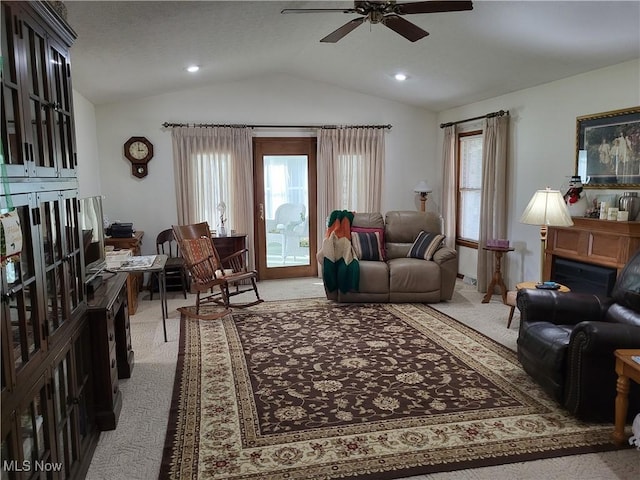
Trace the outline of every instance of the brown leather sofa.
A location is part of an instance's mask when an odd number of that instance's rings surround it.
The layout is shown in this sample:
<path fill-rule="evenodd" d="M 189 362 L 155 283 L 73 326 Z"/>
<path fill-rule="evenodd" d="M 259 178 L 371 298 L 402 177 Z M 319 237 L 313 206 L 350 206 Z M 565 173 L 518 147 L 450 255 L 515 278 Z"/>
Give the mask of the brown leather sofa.
<path fill-rule="evenodd" d="M 610 422 L 614 420 L 617 375 L 615 371 L 615 349 L 640 349 L 640 250 L 633 257 L 620 274 L 610 298 L 599 297 L 592 294 L 570 293 L 533 289 L 519 290 L 516 303 L 522 314 L 517 345 L 518 358 L 526 372 L 548 393 L 575 416 L 584 420 Z M 628 421 L 640 411 L 640 387 L 631 381 L 629 396 Z"/>
<path fill-rule="evenodd" d="M 351 228 L 383 228 L 386 257 L 386 261 L 359 260 L 360 274 L 358 292 L 349 291 L 344 293 L 339 290 L 330 292 L 325 289 L 328 299 L 340 302 L 389 302 L 400 303 L 417 302 L 434 303 L 452 299 L 458 268 L 457 252 L 453 249 L 443 245 L 435 252 L 432 260 L 407 258 L 407 254 L 420 231 L 442 233 L 442 218 L 436 214 L 429 212 L 403 211 L 389 211 L 384 220 L 380 213 L 355 213 Z"/>

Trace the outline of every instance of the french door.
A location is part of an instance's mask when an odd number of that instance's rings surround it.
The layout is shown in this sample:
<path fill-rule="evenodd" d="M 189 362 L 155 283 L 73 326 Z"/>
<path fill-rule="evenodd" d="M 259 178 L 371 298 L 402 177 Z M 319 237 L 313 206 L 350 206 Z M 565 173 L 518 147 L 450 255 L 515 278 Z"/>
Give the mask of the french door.
<path fill-rule="evenodd" d="M 253 146 L 254 159 L 256 212 L 256 263 L 260 279 L 292 278 L 317 275 L 317 264 L 315 256 L 317 251 L 316 238 L 316 139 L 312 137 L 255 137 Z"/>

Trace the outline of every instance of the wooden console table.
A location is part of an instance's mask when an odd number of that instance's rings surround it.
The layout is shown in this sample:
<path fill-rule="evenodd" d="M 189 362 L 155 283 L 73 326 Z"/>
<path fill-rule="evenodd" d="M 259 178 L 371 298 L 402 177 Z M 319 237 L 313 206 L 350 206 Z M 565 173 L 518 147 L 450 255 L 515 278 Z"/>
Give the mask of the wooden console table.
<path fill-rule="evenodd" d="M 144 231 L 136 231 L 133 237 L 127 237 L 123 238 L 119 237 L 105 237 L 105 246 L 112 246 L 117 250 L 127 249 L 132 251 L 132 256 L 137 256 L 141 255 L 141 247 L 142 239 L 144 235 Z M 129 315 L 133 315 L 136 313 L 138 304 L 138 293 L 140 292 L 143 282 L 143 275 L 139 273 L 132 273 L 128 275 L 127 282 L 127 290 Z"/>
<path fill-rule="evenodd" d="M 112 430 L 116 428 L 122 405 L 122 396 L 118 383 L 118 378 L 129 378 L 134 364 L 134 353 L 131 346 L 131 341 L 126 284 L 128 275 L 123 273 L 105 273 L 101 284 L 87 303 L 92 343 L 91 347 L 94 377 L 94 390 L 96 410 L 96 422 L 100 430 Z"/>
<path fill-rule="evenodd" d="M 577 217 L 571 217 L 575 225 L 568 227 L 548 227 L 547 247 L 545 251 L 544 270 L 543 278 L 550 281 L 554 256 L 567 259 L 617 269 L 618 275 L 630 258 L 640 247 L 640 222 L 633 221 L 623 222 Z"/>

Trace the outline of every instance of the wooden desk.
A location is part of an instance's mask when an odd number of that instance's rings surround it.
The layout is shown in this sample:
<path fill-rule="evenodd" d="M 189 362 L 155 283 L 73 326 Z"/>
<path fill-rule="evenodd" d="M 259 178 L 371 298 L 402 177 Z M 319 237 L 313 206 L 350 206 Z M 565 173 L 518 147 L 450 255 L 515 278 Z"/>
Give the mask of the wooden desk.
<path fill-rule="evenodd" d="M 627 414 L 628 404 L 629 383 L 630 379 L 640 384 L 640 364 L 631 358 L 633 356 L 640 356 L 640 349 L 619 349 L 614 352 L 616 359 L 616 371 L 618 378 L 616 386 L 617 392 L 615 403 L 615 428 L 612 436 L 614 443 L 621 445 L 626 443 L 627 439 L 625 433 L 625 423 Z"/>
<path fill-rule="evenodd" d="M 91 348 L 94 379 L 94 391 L 96 411 L 96 421 L 99 430 L 112 430 L 116 428 L 122 405 L 122 394 L 119 388 L 118 378 L 129 378 L 134 364 L 134 353 L 131 347 L 131 342 L 127 304 L 126 281 L 128 275 L 120 274 L 105 273 L 101 284 L 87 303 L 92 343 Z"/>
<path fill-rule="evenodd" d="M 234 234 L 226 236 L 220 236 L 212 235 L 212 240 L 218 253 L 220 258 L 224 258 L 236 252 L 246 248 L 246 234 Z"/>
<path fill-rule="evenodd" d="M 501 292 L 502 300 L 505 305 L 506 303 L 507 289 L 501 273 L 501 260 L 504 253 L 515 250 L 513 247 L 498 247 L 486 246 L 482 248 L 485 250 L 494 252 L 494 256 L 495 260 L 494 265 L 494 273 L 491 281 L 487 289 L 487 292 L 481 303 L 488 303 L 491 299 L 495 286 L 498 286 Z"/>
<path fill-rule="evenodd" d="M 136 231 L 133 237 L 127 237 L 123 238 L 117 237 L 105 237 L 105 246 L 113 246 L 116 250 L 127 249 L 131 250 L 133 256 L 140 256 L 142 239 L 144 235 L 144 231 Z M 129 315 L 133 315 L 136 313 L 138 304 L 138 293 L 140 292 L 143 282 L 143 274 L 137 273 L 132 273 L 128 275 L 127 282 L 128 308 Z"/>
<path fill-rule="evenodd" d="M 137 256 L 141 255 L 141 250 L 140 248 L 144 234 L 144 231 L 136 231 L 133 237 L 127 237 L 123 238 L 119 237 L 105 237 L 105 246 L 112 246 L 116 249 L 132 249 L 132 255 Z"/>

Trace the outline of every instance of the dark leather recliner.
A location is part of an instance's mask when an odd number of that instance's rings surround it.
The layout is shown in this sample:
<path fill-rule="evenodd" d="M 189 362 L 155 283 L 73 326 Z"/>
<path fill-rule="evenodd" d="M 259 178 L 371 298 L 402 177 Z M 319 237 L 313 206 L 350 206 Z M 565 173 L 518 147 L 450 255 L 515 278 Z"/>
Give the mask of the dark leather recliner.
<path fill-rule="evenodd" d="M 521 320 L 517 344 L 518 358 L 524 369 L 547 393 L 578 418 L 591 421 L 614 422 L 617 375 L 615 371 L 614 350 L 640 348 L 640 250 L 627 264 L 618 278 L 611 297 L 604 298 L 593 294 L 563 293 L 547 290 L 531 289 L 519 290 L 516 302 L 521 313 Z M 640 411 L 640 386 L 630 381 L 628 422 Z"/>

